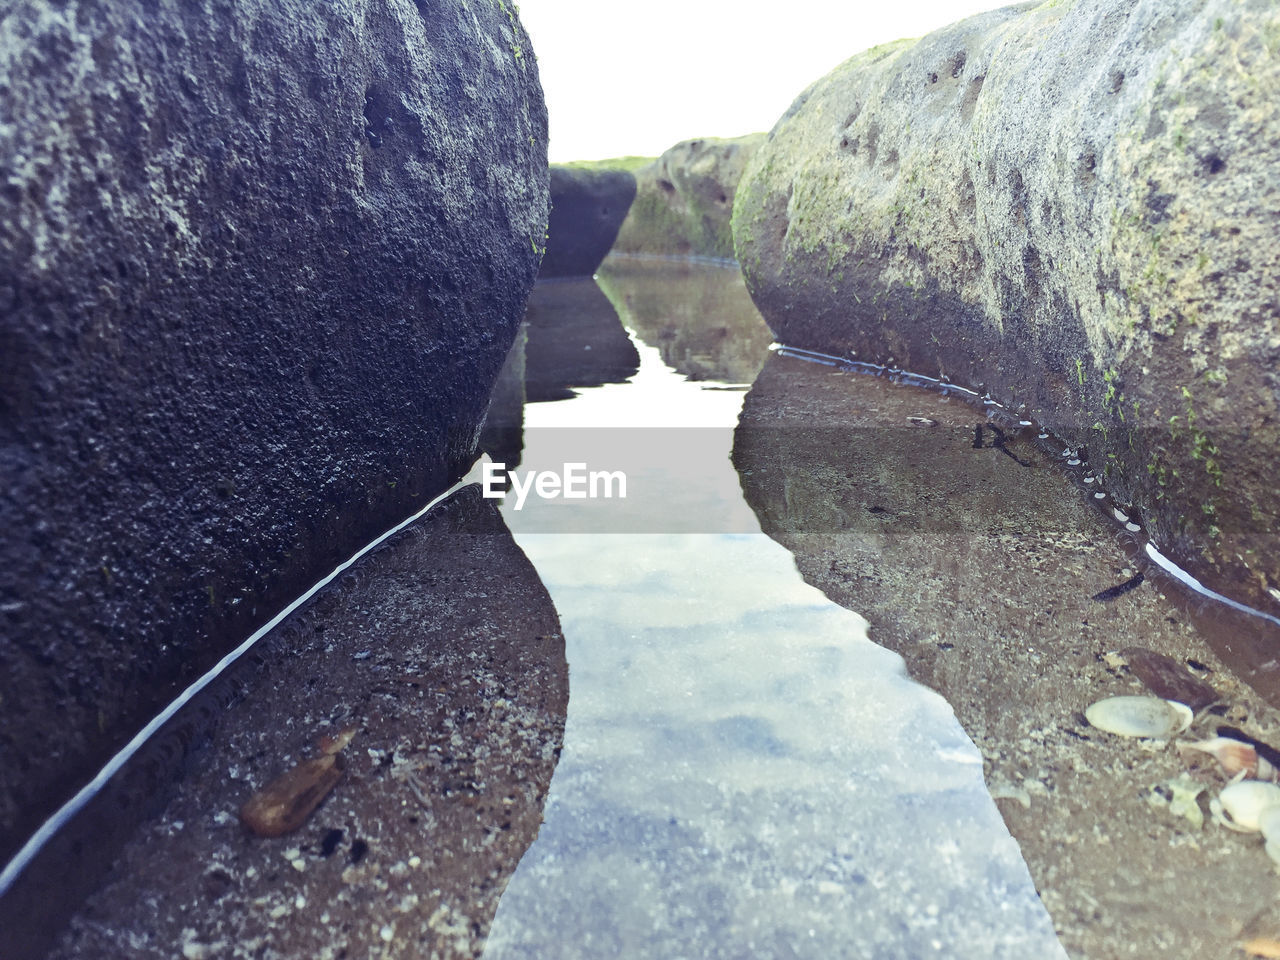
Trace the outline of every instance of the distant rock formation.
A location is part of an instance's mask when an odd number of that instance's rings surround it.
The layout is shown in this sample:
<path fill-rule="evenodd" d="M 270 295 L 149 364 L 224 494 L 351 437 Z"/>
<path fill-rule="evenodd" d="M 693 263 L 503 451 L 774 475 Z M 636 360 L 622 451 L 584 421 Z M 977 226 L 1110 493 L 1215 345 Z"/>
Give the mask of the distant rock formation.
<path fill-rule="evenodd" d="M 602 164 L 552 165 L 550 169 L 551 212 L 546 240 L 546 251 L 538 275 L 545 278 L 591 276 L 609 251 L 636 193 L 636 179 L 627 169 L 609 167 L 607 161 Z"/>
<path fill-rule="evenodd" d="M 1280 249 L 1275 211 L 1280 208 L 1280 51 L 1280 7 L 1217 0 L 1191 5 L 1078 0 L 1011 7 L 974 17 L 928 36 L 870 50 L 848 61 L 800 95 L 756 155 L 738 190 L 733 225 L 736 250 L 753 297 L 780 340 L 790 344 L 899 366 L 973 387 L 1046 424 L 1082 452 L 1087 470 L 1180 561 L 1249 602 L 1280 610 L 1280 499 L 1274 475 L 1280 443 Z"/>
<path fill-rule="evenodd" d="M 448 486 L 471 459 L 492 383 L 517 329 L 536 270 L 547 221 L 546 113 L 528 38 L 509 4 L 396 4 L 375 0 L 281 6 L 267 0 L 238 0 L 214 6 L 92 0 L 64 6 L 17 0 L 0 21 L 0 356 L 0 631 L 0 859 L 166 700 L 353 550 Z"/>
<path fill-rule="evenodd" d="M 764 140 L 764 134 L 753 134 L 733 139 L 705 138 L 678 143 L 652 162 L 635 170 L 637 193 L 612 249 L 620 253 L 698 256 L 733 259 L 734 253 L 730 222 L 737 183 L 752 156 Z"/>

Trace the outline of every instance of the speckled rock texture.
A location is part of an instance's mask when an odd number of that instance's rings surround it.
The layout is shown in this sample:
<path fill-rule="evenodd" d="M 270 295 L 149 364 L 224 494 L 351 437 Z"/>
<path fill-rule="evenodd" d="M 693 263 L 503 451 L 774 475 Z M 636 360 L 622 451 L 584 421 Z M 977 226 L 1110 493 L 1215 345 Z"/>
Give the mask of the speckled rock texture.
<path fill-rule="evenodd" d="M 974 17 L 915 41 L 880 47 L 854 57 L 800 95 L 757 153 L 738 190 L 734 216 L 736 250 L 753 296 L 778 337 L 787 343 L 946 377 L 1026 412 L 1078 446 L 1115 499 L 1136 509 L 1160 547 L 1222 589 L 1273 612 L 1280 608 L 1276 460 L 1280 437 L 1280 214 L 1280 8 L 1263 0 L 1204 0 L 1176 5 L 1150 0 L 1078 0 L 1011 7 Z"/>
<path fill-rule="evenodd" d="M 636 179 L 628 170 L 574 165 L 553 165 L 550 169 L 551 211 L 546 241 L 546 250 L 539 272 L 539 276 L 551 278 L 592 275 L 612 246 L 636 193 Z"/>
<path fill-rule="evenodd" d="M 291 0 L 36 2 L 9 4 L 0 25 L 0 477 L 0 770 L 0 859 L 163 701 L 358 546 L 447 487 L 469 460 L 495 375 L 516 331 L 537 267 L 547 217 L 546 115 L 530 44 L 510 5 L 449 0 L 415 4 L 368 0 L 313 4 Z"/>
<path fill-rule="evenodd" d="M 730 223 L 736 187 L 748 162 L 764 140 L 764 134 L 754 134 L 732 139 L 705 138 L 678 143 L 652 162 L 636 170 L 637 196 L 613 246 L 616 252 L 659 255 L 700 256 L 733 259 L 734 251 Z"/>

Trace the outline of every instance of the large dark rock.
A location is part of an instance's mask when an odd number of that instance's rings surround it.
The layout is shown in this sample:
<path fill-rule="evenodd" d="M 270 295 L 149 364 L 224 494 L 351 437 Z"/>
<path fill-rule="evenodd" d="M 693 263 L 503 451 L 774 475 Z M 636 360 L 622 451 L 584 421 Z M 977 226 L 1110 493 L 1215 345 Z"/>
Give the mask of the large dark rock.
<path fill-rule="evenodd" d="M 546 241 L 546 251 L 540 269 L 540 276 L 548 278 L 591 276 L 609 251 L 636 193 L 636 180 L 632 173 L 625 169 L 589 164 L 554 165 L 550 169 L 551 211 Z"/>
<path fill-rule="evenodd" d="M 670 256 L 698 256 L 725 259 L 734 258 L 731 218 L 736 188 L 746 166 L 766 137 L 759 133 L 731 139 L 705 138 L 679 142 L 650 163 L 635 169 L 636 197 L 614 243 L 615 252 Z"/>
<path fill-rule="evenodd" d="M 800 95 L 756 154 L 738 189 L 733 224 L 736 249 L 753 296 L 780 341 L 949 377 L 1023 410 L 1086 452 L 1087 466 L 1121 504 L 1135 506 L 1158 544 L 1225 590 L 1280 611 L 1280 497 L 1273 473 L 1280 442 L 1280 265 L 1276 210 L 1280 209 L 1279 6 L 1258 0 L 1211 0 L 1194 4 L 1138 4 L 1122 0 L 1078 0 L 1011 7 L 974 17 L 915 41 L 874 49 L 851 59 Z"/>
<path fill-rule="evenodd" d="M 323 4 L 246 0 L 205 5 L 119 0 L 52 5 L 31 0 L 10 5 L 0 24 L 0 486 L 0 771 L 0 857 L 169 696 L 357 547 L 448 485 L 470 459 L 493 380 L 515 333 L 536 268 L 547 215 L 546 118 L 534 60 L 511 5 L 350 0 Z"/>

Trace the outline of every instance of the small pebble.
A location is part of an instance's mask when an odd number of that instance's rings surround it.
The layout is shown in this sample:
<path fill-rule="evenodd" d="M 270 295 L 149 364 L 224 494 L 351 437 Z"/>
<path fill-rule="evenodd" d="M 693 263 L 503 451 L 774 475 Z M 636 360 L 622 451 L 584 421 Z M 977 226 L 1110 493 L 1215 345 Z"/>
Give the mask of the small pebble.
<path fill-rule="evenodd" d="M 380 934 L 381 939 L 385 942 L 391 942 L 394 936 L 394 925 L 390 924 L 385 924 L 381 927 Z"/>

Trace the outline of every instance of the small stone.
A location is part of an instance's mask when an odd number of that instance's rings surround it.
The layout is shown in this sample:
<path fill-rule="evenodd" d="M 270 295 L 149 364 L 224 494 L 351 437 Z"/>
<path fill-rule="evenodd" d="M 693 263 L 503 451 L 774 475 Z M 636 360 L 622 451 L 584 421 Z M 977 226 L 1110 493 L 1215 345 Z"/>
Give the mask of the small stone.
<path fill-rule="evenodd" d="M 1213 687 L 1192 675 L 1188 669 L 1173 658 L 1143 647 L 1132 646 L 1119 651 L 1127 662 L 1130 670 L 1146 687 L 1161 698 L 1186 704 L 1195 712 L 1221 699 Z"/>
<path fill-rule="evenodd" d="M 394 936 L 395 930 L 393 924 L 384 924 L 379 931 L 380 938 L 385 942 L 391 942 Z"/>

